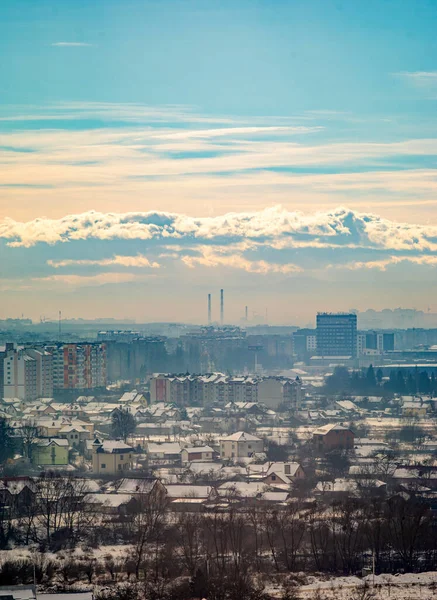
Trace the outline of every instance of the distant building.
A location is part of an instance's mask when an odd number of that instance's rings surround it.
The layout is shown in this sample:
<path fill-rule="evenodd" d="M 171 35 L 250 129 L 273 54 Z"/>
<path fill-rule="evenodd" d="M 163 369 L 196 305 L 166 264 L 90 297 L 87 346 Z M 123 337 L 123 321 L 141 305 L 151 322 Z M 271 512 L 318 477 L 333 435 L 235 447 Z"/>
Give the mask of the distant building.
<path fill-rule="evenodd" d="M 71 343 L 69 344 L 55 344 L 46 346 L 45 350 L 51 353 L 53 357 L 53 388 L 56 390 L 86 390 L 105 387 L 107 382 L 106 371 L 106 348 L 104 343 Z"/>
<path fill-rule="evenodd" d="M 42 349 L 22 348 L 23 347 L 16 348 L 11 344 L 7 344 L 2 360 L 3 380 L 3 388 L 0 392 L 4 398 L 17 398 L 21 400 L 33 400 L 43 397 L 51 397 L 53 394 L 53 382 L 52 359 L 51 354 Z"/>
<path fill-rule="evenodd" d="M 284 403 L 292 409 L 299 409 L 301 397 L 301 381 L 285 377 L 233 376 L 228 376 L 221 373 L 211 373 L 203 375 L 186 375 L 154 374 L 150 381 L 150 398 L 152 404 L 160 402 L 176 404 L 180 406 L 208 406 L 213 404 L 246 403 L 262 402 L 271 408 L 276 408 Z"/>
<path fill-rule="evenodd" d="M 293 342 L 294 352 L 299 360 L 304 360 L 316 354 L 317 348 L 317 335 L 315 329 L 300 329 L 293 333 Z"/>
<path fill-rule="evenodd" d="M 382 354 L 385 352 L 392 352 L 395 348 L 395 333 L 389 332 L 367 331 L 365 332 L 358 332 L 357 337 L 357 351 L 359 356 L 363 355 Z"/>
<path fill-rule="evenodd" d="M 228 459 L 236 461 L 240 458 L 247 458 L 252 456 L 256 453 L 262 453 L 264 450 L 264 443 L 262 439 L 248 433 L 241 431 L 231 435 L 220 439 L 220 453 L 222 459 Z"/>
<path fill-rule="evenodd" d="M 350 429 L 339 424 L 329 424 L 318 428 L 313 433 L 313 443 L 316 449 L 321 452 L 336 450 L 348 450 L 353 448 L 355 435 Z"/>
<path fill-rule="evenodd" d="M 133 465 L 133 448 L 123 442 L 109 440 L 101 441 L 97 438 L 93 441 L 92 452 L 93 473 L 103 475 L 117 475 L 132 469 Z"/>
<path fill-rule="evenodd" d="M 317 313 L 317 354 L 321 357 L 333 357 L 337 356 L 348 357 L 356 357 L 357 353 L 357 318 L 356 314 L 339 313 Z"/>

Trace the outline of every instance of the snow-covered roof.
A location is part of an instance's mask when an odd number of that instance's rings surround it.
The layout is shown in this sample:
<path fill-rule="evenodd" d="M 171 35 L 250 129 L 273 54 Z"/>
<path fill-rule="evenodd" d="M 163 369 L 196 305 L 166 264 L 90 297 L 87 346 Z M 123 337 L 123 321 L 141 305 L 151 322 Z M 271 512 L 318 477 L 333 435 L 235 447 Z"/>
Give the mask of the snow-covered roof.
<path fill-rule="evenodd" d="M 239 441 L 243 442 L 250 441 L 263 441 L 258 437 L 246 432 L 241 431 L 233 434 L 220 439 L 220 441 L 234 441 L 239 442 Z"/>

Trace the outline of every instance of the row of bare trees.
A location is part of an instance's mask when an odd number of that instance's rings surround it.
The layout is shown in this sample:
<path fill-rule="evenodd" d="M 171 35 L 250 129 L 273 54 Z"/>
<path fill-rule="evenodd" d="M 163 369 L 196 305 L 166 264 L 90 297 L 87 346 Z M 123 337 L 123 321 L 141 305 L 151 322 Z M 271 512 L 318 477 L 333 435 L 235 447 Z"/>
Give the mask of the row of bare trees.
<path fill-rule="evenodd" d="M 348 498 L 328 504 L 302 504 L 298 501 L 279 507 L 252 501 L 245 502 L 230 491 L 226 505 L 221 504 L 207 512 L 173 512 L 163 492 L 156 485 L 154 491 L 135 493 L 135 500 L 127 514 L 103 514 L 90 499 L 88 480 L 48 473 L 36 479 L 33 494 L 26 500 L 11 506 L 3 505 L 0 514 L 0 529 L 4 548 L 11 540 L 16 544 L 38 543 L 40 547 L 54 550 L 64 547 L 73 547 L 79 543 L 97 547 L 103 544 L 129 544 L 132 550 L 124 568 L 126 577 L 133 580 L 158 582 L 176 578 L 188 578 L 192 584 L 209 588 L 215 582 L 232 581 L 235 586 L 245 586 L 255 577 L 267 572 L 290 573 L 301 571 L 318 571 L 347 574 L 357 573 L 364 567 L 374 565 L 377 573 L 403 571 L 435 570 L 437 566 L 437 518 L 428 505 L 422 501 L 395 496 L 389 499 L 367 497 L 362 499 Z"/>
<path fill-rule="evenodd" d="M 8 494 L 7 479 L 0 508 L 0 545 L 5 548 L 12 541 L 26 545 L 34 543 L 44 547 L 55 549 L 68 545 L 72 547 L 89 535 L 90 528 L 95 522 L 97 512 L 95 504 L 89 501 L 89 482 L 85 479 L 80 479 L 51 472 L 47 472 L 32 481 L 27 481 L 20 494 L 16 493 L 14 489 Z"/>

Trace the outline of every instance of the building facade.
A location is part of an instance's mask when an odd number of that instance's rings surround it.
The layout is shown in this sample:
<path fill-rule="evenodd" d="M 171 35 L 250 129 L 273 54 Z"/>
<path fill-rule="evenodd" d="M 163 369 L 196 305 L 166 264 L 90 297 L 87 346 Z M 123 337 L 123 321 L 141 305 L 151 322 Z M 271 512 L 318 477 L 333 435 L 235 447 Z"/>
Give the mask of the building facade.
<path fill-rule="evenodd" d="M 52 356 L 47 352 L 43 350 L 28 348 L 16 348 L 11 344 L 7 344 L 2 360 L 3 380 L 2 396 L 5 398 L 17 398 L 21 400 L 33 400 L 43 397 L 51 397 L 53 393 L 53 381 Z"/>
<path fill-rule="evenodd" d="M 357 315 L 345 313 L 317 313 L 317 355 L 321 357 L 333 357 L 337 356 L 346 357 L 357 357 Z"/>
<path fill-rule="evenodd" d="M 248 433 L 241 431 L 231 435 L 220 439 L 220 452 L 221 458 L 237 462 L 239 458 L 247 458 L 252 456 L 256 453 L 262 453 L 264 450 L 264 441 L 258 437 Z"/>
<path fill-rule="evenodd" d="M 107 382 L 106 371 L 106 348 L 104 343 L 71 343 L 69 344 L 56 344 L 45 347 L 45 350 L 51 353 L 53 357 L 53 386 L 54 390 L 86 390 L 105 387 Z"/>

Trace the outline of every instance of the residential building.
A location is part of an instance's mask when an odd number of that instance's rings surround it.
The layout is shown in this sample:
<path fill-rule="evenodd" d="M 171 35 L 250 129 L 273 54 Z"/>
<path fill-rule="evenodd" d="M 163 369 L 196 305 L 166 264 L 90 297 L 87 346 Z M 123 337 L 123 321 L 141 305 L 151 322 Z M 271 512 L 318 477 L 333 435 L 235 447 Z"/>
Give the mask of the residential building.
<path fill-rule="evenodd" d="M 313 443 L 316 449 L 321 452 L 336 450 L 349 450 L 353 448 L 355 435 L 350 429 L 339 424 L 327 424 L 313 431 Z"/>
<path fill-rule="evenodd" d="M 101 475 L 116 475 L 129 470 L 133 469 L 133 459 L 134 449 L 128 445 L 121 441 L 114 441 L 110 440 L 100 441 L 97 437 L 92 444 L 92 453 L 93 473 Z"/>
<path fill-rule="evenodd" d="M 304 360 L 316 354 L 317 348 L 317 335 L 315 329 L 308 329 L 300 329 L 293 333 L 293 345 L 295 354 L 300 360 Z"/>
<path fill-rule="evenodd" d="M 321 357 L 356 357 L 357 353 L 357 315 L 345 313 L 317 313 L 317 354 Z"/>
<path fill-rule="evenodd" d="M 68 455 L 69 457 L 69 444 L 66 439 L 54 438 L 49 438 L 47 439 L 41 439 L 34 445 L 32 456 L 32 464 L 40 466 L 61 466 L 69 464 Z"/>
<path fill-rule="evenodd" d="M 3 383 L 2 396 L 5 398 L 15 398 L 28 401 L 43 397 L 51 397 L 53 392 L 52 359 L 51 355 L 47 351 L 28 348 L 15 348 L 12 344 L 8 344 L 2 360 L 3 364 Z"/>
<path fill-rule="evenodd" d="M 240 458 L 247 458 L 252 456 L 257 453 L 262 453 L 264 450 L 264 443 L 262 439 L 246 432 L 241 431 L 220 439 L 220 453 L 222 459 L 228 459 L 236 461 Z"/>
<path fill-rule="evenodd" d="M 173 403 L 180 406 L 196 405 L 201 406 L 210 406 L 214 404 L 243 403 L 264 402 L 269 408 L 276 408 L 284 403 L 295 410 L 299 407 L 301 398 L 301 381 L 283 377 L 227 376 L 221 373 L 212 373 L 203 375 L 185 375 L 155 374 L 150 380 L 150 391 L 151 403 Z"/>
<path fill-rule="evenodd" d="M 56 390 L 89 390 L 95 388 L 102 388 L 106 386 L 106 348 L 104 343 L 72 343 L 70 344 L 57 344 L 46 346 L 45 349 L 53 355 L 53 388 Z"/>
<path fill-rule="evenodd" d="M 181 460 L 182 464 L 187 464 L 193 462 L 208 462 L 213 460 L 214 451 L 211 447 L 207 446 L 200 446 L 198 447 L 190 447 L 182 449 L 181 454 Z"/>

